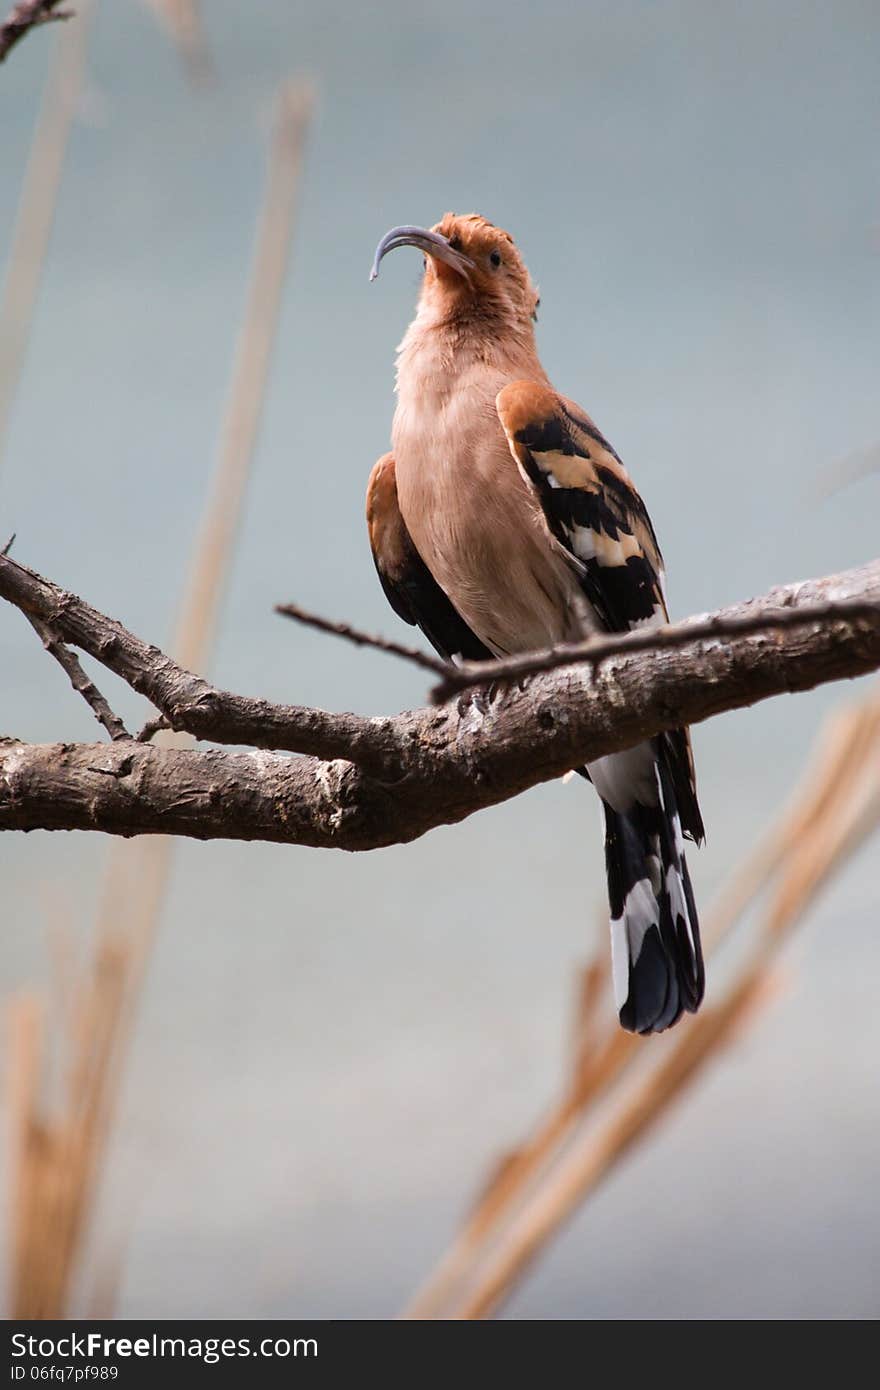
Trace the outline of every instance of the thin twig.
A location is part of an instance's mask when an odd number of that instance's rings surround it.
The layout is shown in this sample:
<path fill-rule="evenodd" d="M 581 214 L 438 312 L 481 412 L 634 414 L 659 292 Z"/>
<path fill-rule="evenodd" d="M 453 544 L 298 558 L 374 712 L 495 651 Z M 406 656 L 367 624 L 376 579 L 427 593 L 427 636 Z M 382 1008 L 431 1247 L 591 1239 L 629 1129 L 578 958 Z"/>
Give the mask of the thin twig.
<path fill-rule="evenodd" d="M 845 599 L 794 608 L 766 609 L 747 614 L 690 619 L 683 622 L 603 637 L 594 637 L 578 643 L 561 644 L 542 650 L 491 662 L 469 662 L 447 667 L 443 682 L 431 691 L 434 703 L 441 703 L 460 691 L 476 684 L 513 682 L 524 677 L 580 663 L 588 663 L 594 672 L 600 664 L 612 657 L 680 648 L 699 641 L 751 635 L 769 635 L 782 630 L 841 620 L 849 621 L 864 619 L 880 624 L 880 601 L 860 599 Z"/>
<path fill-rule="evenodd" d="M 74 11 L 57 9 L 62 0 L 21 0 L 12 10 L 6 20 L 0 24 L 0 62 L 4 61 L 11 49 L 32 29 L 50 22 L 67 20 L 73 16 Z"/>
<path fill-rule="evenodd" d="M 418 649 L 377 635 L 368 634 L 350 624 L 329 619 L 313 613 L 293 603 L 275 606 L 275 612 L 319 631 L 340 637 L 357 646 L 366 646 L 398 657 L 434 674 L 447 679 L 456 669 L 453 665 Z"/>
<path fill-rule="evenodd" d="M 462 690 L 478 685 L 511 683 L 527 676 L 585 662 L 595 670 L 602 662 L 616 656 L 678 648 L 694 642 L 725 637 L 765 634 L 819 622 L 865 618 L 880 621 L 880 601 L 857 599 L 832 601 L 796 608 L 763 609 L 750 614 L 688 619 L 684 622 L 603 637 L 594 636 L 582 642 L 562 644 L 496 661 L 450 663 L 410 646 L 362 631 L 351 624 L 324 618 L 294 604 L 276 605 L 275 611 L 300 623 L 358 645 L 374 648 L 443 677 L 430 693 L 434 703 L 441 704 Z"/>
<path fill-rule="evenodd" d="M 66 673 L 74 690 L 85 700 L 98 722 L 102 725 L 113 740 L 131 739 L 130 734 L 120 717 L 113 711 L 108 702 L 84 670 L 77 656 L 49 626 L 26 611 L 25 615 L 40 638 L 45 649 L 58 663 Z"/>
<path fill-rule="evenodd" d="M 135 741 L 141 743 L 149 743 L 155 735 L 161 731 L 170 729 L 171 726 L 165 716 L 160 714 L 156 717 L 147 720 L 142 728 L 135 737 Z"/>

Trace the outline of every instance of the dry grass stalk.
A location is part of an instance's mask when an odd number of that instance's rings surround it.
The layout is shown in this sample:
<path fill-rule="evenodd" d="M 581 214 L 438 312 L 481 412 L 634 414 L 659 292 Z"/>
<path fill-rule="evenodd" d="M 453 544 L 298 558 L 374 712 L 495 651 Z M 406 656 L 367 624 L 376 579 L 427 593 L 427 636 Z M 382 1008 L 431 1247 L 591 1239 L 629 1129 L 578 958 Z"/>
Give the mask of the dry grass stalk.
<path fill-rule="evenodd" d="M 201 16 L 201 6 L 198 0 L 148 0 L 149 5 L 157 14 L 176 46 L 192 82 L 197 85 L 202 85 L 214 78 L 214 69 Z"/>
<path fill-rule="evenodd" d="M 817 501 L 823 501 L 846 488 L 880 471 L 880 444 L 875 443 L 867 447 L 850 452 L 822 471 L 814 478 L 810 490 Z"/>
<path fill-rule="evenodd" d="M 0 302 L 0 464 L 11 413 L 21 378 L 52 227 L 71 127 L 78 107 L 84 78 L 90 22 L 95 9 L 93 0 L 79 0 L 76 23 L 63 25 L 55 40 L 41 108 L 36 123 L 18 207 Z"/>
<path fill-rule="evenodd" d="M 72 1032 L 61 1048 L 70 1058 L 70 1072 L 63 1080 L 60 1111 L 48 1120 L 41 1092 L 40 1048 L 43 1034 L 31 1002 L 13 1008 L 13 1080 L 16 1088 L 13 1162 L 15 1253 L 11 1284 L 14 1316 L 33 1318 L 63 1317 L 68 1311 L 74 1277 L 84 1252 L 84 1243 L 143 978 L 166 893 L 174 841 L 165 837 L 149 837 L 128 845 L 117 841 L 112 848 L 91 958 L 71 996 Z M 192 669 L 205 669 L 233 550 L 242 501 L 253 455 L 276 329 L 311 101 L 310 87 L 290 83 L 282 91 L 270 155 L 267 189 L 260 217 L 246 308 L 221 430 L 215 476 L 178 625 L 174 650 L 179 660 Z M 100 1303 L 106 1308 L 108 1294 L 103 1288 Z"/>
<path fill-rule="evenodd" d="M 208 503 L 173 648 L 176 659 L 190 670 L 203 670 L 224 589 L 224 579 L 240 515 L 244 490 L 256 445 L 272 351 L 276 334 L 305 143 L 313 102 L 311 86 L 304 81 L 286 83 L 280 95 L 270 153 L 267 187 L 260 215 L 245 313 L 236 348 L 233 373 L 223 419 L 212 497 Z"/>
<path fill-rule="evenodd" d="M 510 1293 L 547 1242 L 622 1156 L 663 1116 L 689 1083 L 725 1046 L 771 992 L 775 955 L 830 878 L 880 822 L 880 696 L 874 692 L 866 702 L 833 715 L 822 731 L 808 773 L 785 812 L 737 874 L 709 917 L 707 939 L 715 950 L 729 931 L 741 924 L 747 908 L 771 881 L 776 881 L 770 903 L 742 964 L 719 1000 L 682 1026 L 657 1055 L 641 1040 L 620 1032 L 613 1022 L 599 1029 L 596 1015 L 602 969 L 593 961 L 582 980 L 579 1025 L 582 1036 L 565 1093 L 531 1137 L 499 1166 L 456 1239 L 403 1315 L 412 1318 L 483 1318 L 491 1315 Z M 596 1100 L 611 1093 L 609 1113 L 597 1120 L 594 1111 Z M 635 1060 L 641 1064 L 631 1084 L 627 1084 L 627 1070 Z"/>
<path fill-rule="evenodd" d="M 113 1096 L 110 1074 L 128 1000 L 125 984 L 130 976 L 127 942 L 122 936 L 101 943 L 95 959 L 75 980 L 65 979 L 69 1005 L 63 1035 L 56 1039 L 66 1067 L 64 1074 L 52 1076 L 46 1009 L 30 994 L 14 1000 L 9 1012 L 9 1085 L 11 1121 L 12 1224 L 11 1317 L 47 1319 L 60 1316 L 69 1302 L 79 1249 L 94 1200 Z"/>

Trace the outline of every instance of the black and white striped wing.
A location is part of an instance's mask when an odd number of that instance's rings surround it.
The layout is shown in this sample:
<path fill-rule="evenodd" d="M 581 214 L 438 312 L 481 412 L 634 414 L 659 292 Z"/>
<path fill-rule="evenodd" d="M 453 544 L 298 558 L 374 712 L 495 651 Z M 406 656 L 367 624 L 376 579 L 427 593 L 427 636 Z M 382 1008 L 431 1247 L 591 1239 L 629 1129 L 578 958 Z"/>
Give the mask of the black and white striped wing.
<path fill-rule="evenodd" d="M 514 460 L 539 497 L 551 532 L 581 564 L 581 585 L 602 627 L 611 632 L 623 632 L 645 625 L 658 625 L 668 621 L 662 556 L 648 512 L 616 452 L 584 411 L 548 387 L 528 381 L 516 381 L 502 390 L 495 403 Z M 660 736 L 669 746 L 669 758 L 685 834 L 699 843 L 705 836 L 696 796 L 694 769 L 687 729 L 682 729 Z"/>

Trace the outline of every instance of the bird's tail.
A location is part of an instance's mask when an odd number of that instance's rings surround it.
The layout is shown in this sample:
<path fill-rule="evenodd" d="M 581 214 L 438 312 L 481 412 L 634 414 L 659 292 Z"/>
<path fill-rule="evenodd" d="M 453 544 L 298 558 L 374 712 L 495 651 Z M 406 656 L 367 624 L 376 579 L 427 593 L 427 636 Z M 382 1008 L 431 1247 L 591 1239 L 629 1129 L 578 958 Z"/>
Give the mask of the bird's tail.
<path fill-rule="evenodd" d="M 684 1011 L 695 1012 L 703 997 L 705 979 L 698 920 L 684 852 L 680 818 L 671 776 L 662 752 L 654 764 L 657 787 L 657 804 L 648 807 L 637 801 L 625 811 L 615 810 L 604 798 L 606 862 L 611 913 L 612 960 L 615 998 L 622 1027 L 643 1034 L 662 1031 L 674 1024 Z"/>

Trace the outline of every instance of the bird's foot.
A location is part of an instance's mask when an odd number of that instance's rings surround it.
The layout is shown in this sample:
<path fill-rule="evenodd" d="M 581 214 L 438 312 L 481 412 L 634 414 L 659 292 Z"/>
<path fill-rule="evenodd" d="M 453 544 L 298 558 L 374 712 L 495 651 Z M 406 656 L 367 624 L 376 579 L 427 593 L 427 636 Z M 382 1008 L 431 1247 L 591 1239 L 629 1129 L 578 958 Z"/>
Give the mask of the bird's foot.
<path fill-rule="evenodd" d="M 459 694 L 457 704 L 459 718 L 465 718 L 472 710 L 483 716 L 489 713 L 491 706 L 502 694 L 505 688 L 504 684 L 493 681 L 468 687 Z"/>

